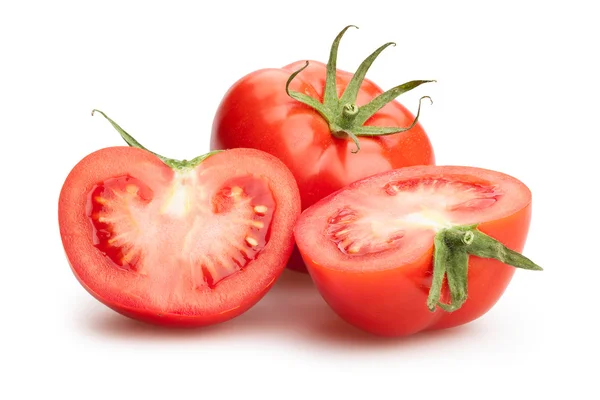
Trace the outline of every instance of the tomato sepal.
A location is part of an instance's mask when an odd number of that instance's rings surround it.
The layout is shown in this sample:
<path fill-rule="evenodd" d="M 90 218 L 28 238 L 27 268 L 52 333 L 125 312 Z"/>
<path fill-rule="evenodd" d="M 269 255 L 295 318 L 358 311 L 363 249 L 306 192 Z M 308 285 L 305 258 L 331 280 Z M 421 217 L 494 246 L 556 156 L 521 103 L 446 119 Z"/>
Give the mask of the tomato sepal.
<path fill-rule="evenodd" d="M 93 115 L 97 112 L 103 116 L 117 131 L 126 143 L 131 147 L 143 149 L 151 153 L 157 157 L 172 169 L 181 171 L 193 169 L 195 167 L 207 158 L 223 150 L 215 150 L 205 154 L 196 157 L 190 160 L 180 160 L 168 158 L 154 152 L 148 149 L 137 141 L 137 140 L 124 130 L 122 127 L 100 110 L 95 109 L 90 113 Z"/>
<path fill-rule="evenodd" d="M 513 267 L 529 270 L 539 271 L 543 270 L 540 266 L 521 254 L 508 248 L 502 243 L 478 230 L 476 225 L 469 225 L 465 226 L 457 226 L 440 230 L 434 237 L 433 270 L 433 278 L 427 301 L 427 307 L 432 313 L 438 307 L 447 312 L 453 312 L 461 308 L 468 298 L 468 262 L 471 255 L 483 258 L 495 259 Z M 440 301 L 444 277 L 446 279 L 450 295 L 451 303 L 444 303 Z"/>
<path fill-rule="evenodd" d="M 359 28 L 353 25 L 349 25 L 342 30 L 335 39 L 331 47 L 329 60 L 327 64 L 324 94 L 322 103 L 313 97 L 297 91 L 290 90 L 290 84 L 301 72 L 309 66 L 308 60 L 305 65 L 291 74 L 286 84 L 286 93 L 292 98 L 314 109 L 327 121 L 332 136 L 342 139 L 349 138 L 355 143 L 356 149 L 352 153 L 357 153 L 360 149 L 360 143 L 357 137 L 364 136 L 371 137 L 389 135 L 406 131 L 414 127 L 419 119 L 422 100 L 426 98 L 433 102 L 429 96 L 422 96 L 419 101 L 419 107 L 416 115 L 411 124 L 405 127 L 394 127 L 364 126 L 364 123 L 382 108 L 402 94 L 411 90 L 425 83 L 434 82 L 436 80 L 415 80 L 401 84 L 381 94 L 373 99 L 367 104 L 359 107 L 356 102 L 360 88 L 371 65 L 381 52 L 391 45 L 396 46 L 392 41 L 381 46 L 365 59 L 358 68 L 339 99 L 336 90 L 337 56 L 340 41 L 346 31 L 351 27 Z"/>

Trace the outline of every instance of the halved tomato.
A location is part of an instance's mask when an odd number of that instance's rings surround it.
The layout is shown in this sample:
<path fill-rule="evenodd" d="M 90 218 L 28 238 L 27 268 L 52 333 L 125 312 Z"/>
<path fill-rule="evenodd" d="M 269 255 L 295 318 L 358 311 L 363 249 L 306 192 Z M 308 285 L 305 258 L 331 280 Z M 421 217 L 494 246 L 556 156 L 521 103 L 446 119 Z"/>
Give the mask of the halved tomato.
<path fill-rule="evenodd" d="M 515 267 L 537 270 L 542 269 L 516 252 L 522 251 L 527 235 L 531 213 L 531 193 L 523 183 L 512 177 L 498 172 L 470 167 L 417 166 L 399 169 L 360 180 L 332 194 L 304 211 L 295 228 L 296 242 L 311 275 L 323 297 L 342 318 L 363 330 L 385 336 L 408 335 L 422 330 L 446 328 L 466 323 L 486 313 L 498 300 L 513 276 Z"/>
<path fill-rule="evenodd" d="M 187 326 L 200 326 L 225 321 L 246 311 L 263 296 L 283 270 L 293 248 L 292 228 L 300 212 L 299 193 L 293 177 L 285 165 L 269 154 L 253 149 L 233 149 L 183 162 L 161 158 L 143 148 L 114 147 L 100 150 L 87 156 L 75 166 L 67 178 L 61 191 L 58 208 L 60 231 L 67 257 L 78 280 L 94 297 L 113 309 L 127 316 L 157 324 Z M 142 146 L 121 130 L 130 145 Z"/>

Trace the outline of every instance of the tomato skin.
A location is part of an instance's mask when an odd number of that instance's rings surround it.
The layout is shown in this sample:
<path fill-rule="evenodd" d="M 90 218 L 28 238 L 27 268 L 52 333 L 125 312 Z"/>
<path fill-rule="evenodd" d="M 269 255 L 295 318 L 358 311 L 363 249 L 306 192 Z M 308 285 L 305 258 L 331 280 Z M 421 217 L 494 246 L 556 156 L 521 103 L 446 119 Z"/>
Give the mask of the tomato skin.
<path fill-rule="evenodd" d="M 262 299 L 276 281 L 276 277 L 260 291 L 254 295 L 255 297 L 241 303 L 238 307 L 222 311 L 215 315 L 205 316 L 176 314 L 172 313 L 162 313 L 147 309 L 124 306 L 113 298 L 107 297 L 92 290 L 78 274 L 77 269 L 70 263 L 69 263 L 79 283 L 97 300 L 118 313 L 135 320 L 159 326 L 179 328 L 195 328 L 222 323 L 241 315 L 248 310 L 261 299 Z"/>
<path fill-rule="evenodd" d="M 356 155 L 350 152 L 356 148 L 350 139 L 339 139 L 332 136 L 327 123 L 315 110 L 289 97 L 285 90 L 285 85 L 291 73 L 298 69 L 305 62 L 298 62 L 280 69 L 264 69 L 249 74 L 233 85 L 222 100 L 214 120 L 211 141 L 211 149 L 222 149 L 242 147 L 256 148 L 276 156 L 290 168 L 299 185 L 303 210 L 327 195 L 361 178 L 392 169 L 413 165 L 434 164 L 433 148 L 425 132 L 419 123 L 409 131 L 387 136 L 372 138 L 360 137 L 361 149 Z M 325 64 L 311 60 L 309 67 L 298 75 L 291 85 L 292 89 L 309 95 L 322 101 L 325 78 Z M 395 101 L 388 104 L 369 120 L 365 125 L 396 126 L 409 126 L 415 117 L 399 102 Z M 365 78 L 357 100 L 359 107 L 384 91 Z M 338 70 L 338 93 L 343 92 L 352 75 L 347 72 Z"/>
<path fill-rule="evenodd" d="M 301 194 L 302 210 L 307 208 L 322 198 L 354 181 L 382 172 L 407 166 L 434 164 L 435 160 L 431 142 L 419 122 L 411 130 L 387 136 L 359 138 L 362 149 L 354 155 L 355 145 L 350 139 L 340 139 L 333 136 L 325 119 L 313 109 L 289 97 L 286 92 L 285 86 L 290 74 L 305 65 L 303 60 L 279 69 L 264 69 L 253 72 L 236 82 L 225 95 L 217 111 L 213 124 L 210 149 L 224 149 L 242 147 L 256 148 L 276 156 L 286 164 L 296 179 Z M 289 88 L 322 101 L 327 67 L 322 63 L 310 60 L 310 65 L 296 77 Z M 393 101 L 385 106 L 364 124 L 376 126 L 409 126 L 415 117 L 399 102 Z M 364 79 L 356 102 L 359 107 L 384 92 L 370 80 Z M 337 70 L 338 96 L 342 93 L 353 75 L 345 71 Z M 305 270 L 300 258 L 292 256 L 289 266 L 294 269 Z"/>
<path fill-rule="evenodd" d="M 302 222 L 302 216 L 295 231 L 297 242 L 309 272 L 323 298 L 339 316 L 351 324 L 365 331 L 376 335 L 394 337 L 411 335 L 421 331 L 444 329 L 464 324 L 479 318 L 492 308 L 502 295 L 514 275 L 515 268 L 495 260 L 470 256 L 468 274 L 468 301 L 459 309 L 451 313 L 438 309 L 431 313 L 426 306 L 432 279 L 433 262 L 433 245 L 409 263 L 398 262 L 399 267 L 380 270 L 346 271 L 325 265 L 307 255 L 298 227 Z M 501 242 L 510 249 L 521 252 L 525 244 L 531 217 L 531 201 L 529 193 L 529 200 L 521 209 L 507 216 L 479 224 L 477 229 Z M 442 300 L 448 303 L 449 297 L 448 289 L 445 283 L 442 293 Z M 324 199 L 315 206 L 328 201 L 329 197 Z"/>
<path fill-rule="evenodd" d="M 142 321 L 165 326 L 196 327 L 223 322 L 243 313 L 263 297 L 281 273 L 292 250 L 294 242 L 291 230 L 300 212 L 300 197 L 292 175 L 280 161 L 266 153 L 251 149 L 236 149 L 216 154 L 206 159 L 197 167 L 205 171 L 221 170 L 225 174 L 243 175 L 250 172 L 270 177 L 270 188 L 278 205 L 271 224 L 269 241 L 255 260 L 251 261 L 246 268 L 226 278 L 212 290 L 199 293 L 184 294 L 191 297 L 198 296 L 199 302 L 187 310 L 167 311 L 157 308 L 131 293 L 130 288 L 144 285 L 148 277 L 117 268 L 95 247 L 92 240 L 93 228 L 86 211 L 88 195 L 95 185 L 110 178 L 126 175 L 132 175 L 155 190 L 168 185 L 173 180 L 174 170 L 147 151 L 129 147 L 113 147 L 99 150 L 87 156 L 75 166 L 65 181 L 59 198 L 58 215 L 61 238 L 71 268 L 76 278 L 90 294 L 110 308 L 126 316 Z"/>

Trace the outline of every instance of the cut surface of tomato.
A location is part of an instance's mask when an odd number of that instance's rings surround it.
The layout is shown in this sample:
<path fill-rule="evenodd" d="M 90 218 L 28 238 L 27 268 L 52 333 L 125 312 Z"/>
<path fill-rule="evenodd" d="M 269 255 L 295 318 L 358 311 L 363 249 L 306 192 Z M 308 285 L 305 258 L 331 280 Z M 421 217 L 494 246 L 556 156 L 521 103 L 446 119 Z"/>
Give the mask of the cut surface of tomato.
<path fill-rule="evenodd" d="M 248 263 L 256 258 L 267 243 L 269 230 L 276 205 L 266 179 L 249 176 L 237 178 L 223 184 L 210 199 L 195 174 L 187 176 L 176 177 L 172 187 L 156 197 L 150 188 L 138 180 L 129 176 L 112 178 L 95 187 L 88 201 L 89 216 L 94 230 L 94 242 L 97 248 L 119 267 L 140 272 L 140 267 L 165 269 L 170 266 L 174 268 L 169 274 L 177 274 L 182 265 L 157 265 L 151 262 L 144 263 L 144 259 L 158 259 L 158 252 L 164 252 L 166 247 L 181 264 L 189 263 L 191 286 L 198 289 L 205 287 L 212 288 L 221 280 L 244 268 Z M 204 231 L 212 232 L 212 240 L 198 240 L 204 235 Z M 162 244 L 161 248 L 156 247 L 157 240 Z M 254 208 L 265 209 L 261 214 Z"/>
<path fill-rule="evenodd" d="M 95 297 L 116 310 L 132 317 L 161 324 L 198 326 L 223 321 L 241 313 L 258 301 L 284 268 L 293 246 L 292 228 L 299 211 L 299 195 L 292 176 L 285 166 L 272 156 L 256 150 L 237 149 L 212 155 L 193 168 L 174 170 L 149 152 L 141 149 L 116 147 L 100 150 L 83 159 L 73 170 L 65 182 L 59 201 L 59 220 L 64 247 L 74 272 L 80 281 Z"/>
<path fill-rule="evenodd" d="M 515 251 L 522 251 L 528 229 L 531 209 L 531 194 L 527 187 L 515 178 L 493 171 L 468 167 L 450 167 L 420 166 L 399 169 L 358 181 L 327 197 L 304 211 L 295 228 L 296 242 L 314 280 L 325 299 L 342 317 L 365 330 L 384 335 L 401 335 L 465 323 L 482 315 L 497 301 L 512 277 L 514 268 L 493 259 L 471 257 L 469 261 L 469 299 L 461 309 L 450 313 L 439 310 L 430 313 L 426 301 L 432 281 L 434 238 L 440 232 L 456 228 L 473 226 Z M 450 298 L 446 281 L 441 295 L 442 301 Z"/>

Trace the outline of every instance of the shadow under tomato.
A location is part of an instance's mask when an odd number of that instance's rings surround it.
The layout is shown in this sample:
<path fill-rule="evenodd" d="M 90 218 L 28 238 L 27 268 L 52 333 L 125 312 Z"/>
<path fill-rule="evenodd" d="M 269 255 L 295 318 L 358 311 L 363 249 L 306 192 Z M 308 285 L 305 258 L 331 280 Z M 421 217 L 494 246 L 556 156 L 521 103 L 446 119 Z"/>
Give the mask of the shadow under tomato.
<path fill-rule="evenodd" d="M 94 334 L 119 339 L 131 339 L 138 340 L 142 339 L 155 340 L 160 340 L 183 339 L 187 338 L 195 340 L 200 337 L 206 335 L 211 335 L 217 326 L 212 326 L 201 328 L 169 328 L 145 323 L 124 316 L 104 307 L 101 311 L 89 316 L 83 320 L 87 323 L 86 328 Z"/>
<path fill-rule="evenodd" d="M 237 328 L 264 330 L 286 331 L 291 334 L 303 335 L 314 328 L 316 324 L 337 318 L 335 314 L 320 296 L 309 275 L 288 270 L 285 270 L 279 280 L 264 298 L 245 314 L 227 323 L 239 327 Z"/>
<path fill-rule="evenodd" d="M 321 298 L 308 275 L 285 270 L 277 282 L 262 300 L 245 313 L 231 320 L 215 325 L 197 328 L 171 328 L 153 325 L 137 321 L 121 315 L 103 306 L 98 305 L 92 312 L 82 310 L 78 319 L 83 320 L 87 329 L 98 335 L 105 335 L 117 338 L 153 339 L 190 338 L 197 338 L 215 336 L 242 336 L 255 334 L 266 335 L 275 334 L 304 335 L 318 325 L 332 319 L 339 319 Z M 347 326 L 341 319 L 339 323 Z"/>
<path fill-rule="evenodd" d="M 478 328 L 473 325 L 466 325 L 449 329 L 441 330 L 420 332 L 407 337 L 385 337 L 373 335 L 345 323 L 338 316 L 337 320 L 330 320 L 315 328 L 312 332 L 310 336 L 312 340 L 326 343 L 330 347 L 337 347 L 346 349 L 357 348 L 381 349 L 383 350 L 395 348 L 426 346 L 433 342 L 449 341 L 455 338 L 458 339 L 473 335 L 477 335 Z"/>
<path fill-rule="evenodd" d="M 425 332 L 403 338 L 385 338 L 369 334 L 348 324 L 335 314 L 319 294 L 308 275 L 286 270 L 268 294 L 252 308 L 242 315 L 224 323 L 200 328 L 169 328 L 151 325 L 133 320 L 103 307 L 97 311 L 82 318 L 87 324 L 87 328 L 95 334 L 104 335 L 120 339 L 177 340 L 196 340 L 214 337 L 224 338 L 231 337 L 246 337 L 253 335 L 263 338 L 270 335 L 281 336 L 302 342 L 315 342 L 343 349 L 349 349 L 358 346 L 362 348 L 383 348 L 411 346 L 458 336 L 471 335 L 476 328 L 471 324 L 446 330 Z"/>

